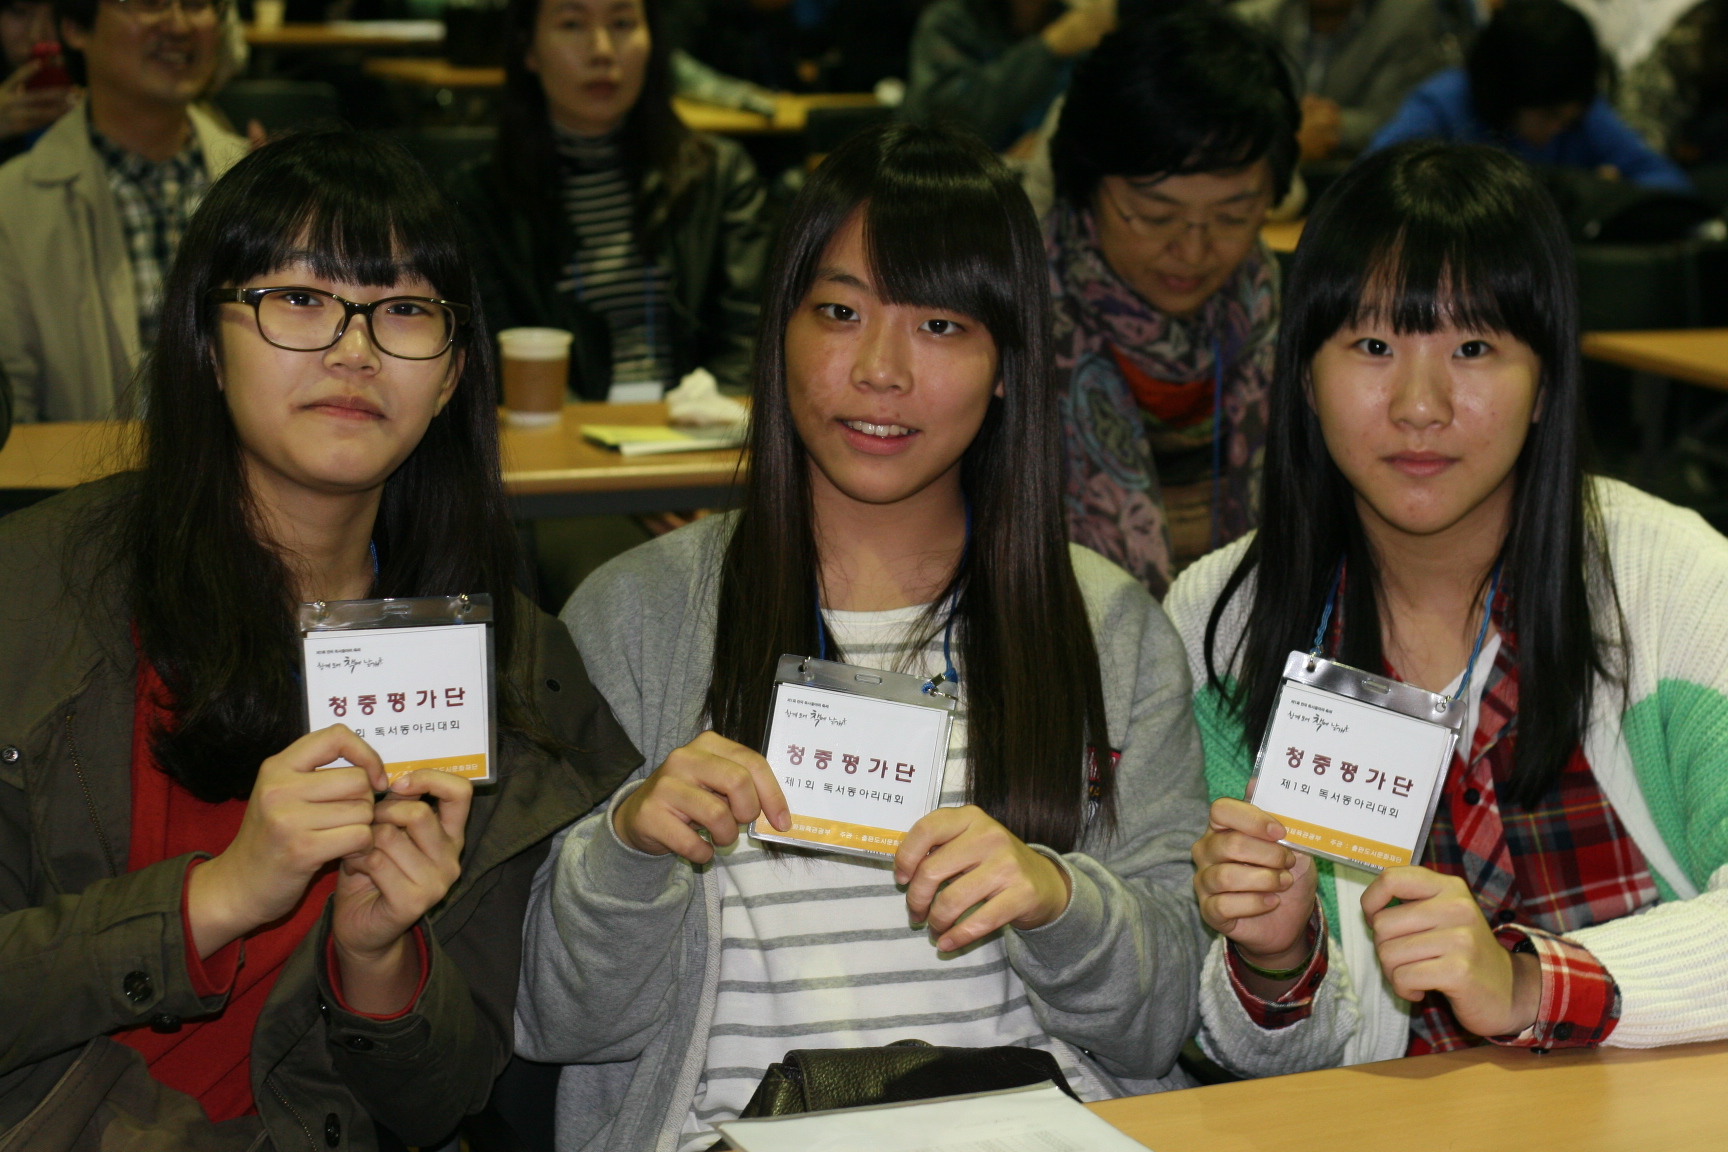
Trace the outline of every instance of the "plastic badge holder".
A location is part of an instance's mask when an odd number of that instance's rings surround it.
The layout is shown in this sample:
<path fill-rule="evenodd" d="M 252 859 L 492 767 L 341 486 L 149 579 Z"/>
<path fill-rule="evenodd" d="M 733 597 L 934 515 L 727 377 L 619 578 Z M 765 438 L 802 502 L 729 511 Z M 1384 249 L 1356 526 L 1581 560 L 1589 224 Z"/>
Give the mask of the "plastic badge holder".
<path fill-rule="evenodd" d="M 754 821 L 749 832 L 754 839 L 871 858 L 892 857 L 909 828 L 939 803 L 956 699 L 925 678 L 788 654 L 778 661 L 764 753 L 784 792 L 792 817 L 790 831 L 781 834 L 765 818 Z"/>
<path fill-rule="evenodd" d="M 1308 653 L 1291 652 L 1258 755 L 1247 798 L 1284 824 L 1289 835 L 1279 842 L 1293 850 L 1376 871 L 1419 861 L 1467 710 L 1466 703 Z"/>
<path fill-rule="evenodd" d="M 302 603 L 297 621 L 302 639 L 303 706 L 309 732 L 340 722 L 349 725 L 381 755 L 390 779 L 418 769 L 436 769 L 467 778 L 477 785 L 496 782 L 497 760 L 493 600 L 489 593 L 441 597 L 395 598 Z"/>

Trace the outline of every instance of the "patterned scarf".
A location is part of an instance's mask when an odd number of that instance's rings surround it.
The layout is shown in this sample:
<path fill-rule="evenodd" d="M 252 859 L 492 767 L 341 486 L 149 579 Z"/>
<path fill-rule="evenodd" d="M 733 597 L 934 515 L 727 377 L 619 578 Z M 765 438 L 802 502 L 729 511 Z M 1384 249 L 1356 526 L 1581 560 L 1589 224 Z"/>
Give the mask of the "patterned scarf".
<path fill-rule="evenodd" d="M 1172 577 L 1170 547 L 1148 421 L 1123 370 L 1125 364 L 1151 381 L 1178 383 L 1213 379 L 1218 356 L 1223 360 L 1221 455 L 1216 533 L 1221 546 L 1254 526 L 1279 304 L 1279 274 L 1273 255 L 1261 243 L 1195 316 L 1177 319 L 1153 308 L 1109 268 L 1098 246 L 1091 213 L 1059 202 L 1046 220 L 1046 248 L 1052 276 L 1056 362 L 1061 375 L 1067 477 L 1065 499 L 1070 538 L 1123 566 L 1161 599 Z M 1181 433 L 1161 428 L 1158 448 L 1187 446 Z M 1210 443 L 1211 422 L 1205 423 L 1203 443 Z"/>

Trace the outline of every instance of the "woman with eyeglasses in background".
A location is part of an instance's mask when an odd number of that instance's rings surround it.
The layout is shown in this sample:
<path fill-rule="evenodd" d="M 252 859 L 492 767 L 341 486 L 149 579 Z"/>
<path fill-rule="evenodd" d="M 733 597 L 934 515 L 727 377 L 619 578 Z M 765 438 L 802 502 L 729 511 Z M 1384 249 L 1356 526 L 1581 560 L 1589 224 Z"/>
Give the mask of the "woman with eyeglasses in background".
<path fill-rule="evenodd" d="M 593 806 L 640 760 L 590 684 L 567 633 L 514 592 L 516 541 L 501 487 L 491 362 L 453 214 L 405 152 L 349 132 L 301 134 L 260 148 L 215 185 L 192 221 L 164 297 L 162 336 L 148 376 L 141 468 L 68 491 L 0 522 L 0 1146 L 50 1152 L 116 1147 L 151 1150 L 356 1149 L 442 1143 L 487 1097 L 510 1052 L 523 908 L 550 836 Z M 301 601 L 490 593 L 498 686 L 498 783 L 480 788 L 443 771 L 415 770 L 388 784 L 377 752 L 342 724 L 305 734 L 295 609 Z"/>
<path fill-rule="evenodd" d="M 1046 240 L 1055 295 L 1057 367 L 1067 379 L 1063 397 L 1067 462 L 1066 505 L 1071 539 L 1101 553 L 1134 574 L 1158 597 L 1183 565 L 1252 527 L 1278 308 L 1278 267 L 1258 235 L 1266 213 L 1289 188 L 1296 158 L 1299 106 L 1278 52 L 1260 34 L 1207 6 L 1191 5 L 1163 18 L 1128 20 L 1077 67 L 1050 151 L 1058 201 L 1046 220 Z"/>

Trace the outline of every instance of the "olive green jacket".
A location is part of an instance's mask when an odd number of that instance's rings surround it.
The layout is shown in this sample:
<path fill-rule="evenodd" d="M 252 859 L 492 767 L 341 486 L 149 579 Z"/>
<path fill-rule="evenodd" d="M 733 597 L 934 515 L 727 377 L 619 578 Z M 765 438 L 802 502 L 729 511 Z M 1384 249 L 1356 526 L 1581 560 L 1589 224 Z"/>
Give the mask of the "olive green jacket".
<path fill-rule="evenodd" d="M 298 948 L 278 977 L 252 1037 L 251 1080 L 259 1115 L 213 1126 L 195 1100 L 151 1080 L 138 1053 L 105 1037 L 120 1028 L 148 1023 L 163 1028 L 222 1009 L 224 998 L 195 995 L 185 956 L 181 888 L 192 854 L 127 872 L 136 659 L 122 602 L 110 582 L 95 581 L 88 547 L 67 547 L 85 512 L 125 491 L 125 477 L 77 488 L 0 521 L 0 1152 L 49 1152 L 265 1149 L 299 1152 L 376 1148 L 374 1118 L 412 1145 L 438 1142 L 481 1106 L 511 1053 L 523 916 L 530 884 L 551 836 L 603 800 L 641 760 L 594 689 L 564 628 L 546 615 L 526 609 L 524 630 L 537 629 L 532 691 L 564 755 L 560 759 L 509 736 L 501 740 L 500 783 L 476 792 L 458 882 L 422 924 L 431 957 L 424 989 L 407 1015 L 379 1022 L 340 1009 L 323 964 L 329 917 Z"/>

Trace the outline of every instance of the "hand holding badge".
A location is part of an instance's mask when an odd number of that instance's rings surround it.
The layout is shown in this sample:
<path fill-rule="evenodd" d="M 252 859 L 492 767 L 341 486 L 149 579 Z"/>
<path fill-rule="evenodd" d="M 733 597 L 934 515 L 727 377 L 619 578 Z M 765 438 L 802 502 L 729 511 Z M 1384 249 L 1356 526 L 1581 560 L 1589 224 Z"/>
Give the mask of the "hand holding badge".
<path fill-rule="evenodd" d="M 783 654 L 777 669 L 765 754 L 791 810 L 791 827 L 783 832 L 757 820 L 750 829 L 755 839 L 873 857 L 892 857 L 913 825 L 938 804 L 947 756 L 949 733 L 957 701 L 935 682 L 920 677 Z"/>
<path fill-rule="evenodd" d="M 1248 786 L 1248 799 L 1281 822 L 1287 833 L 1280 843 L 1297 850 L 1376 871 L 1419 861 L 1467 710 L 1467 690 L 1486 634 L 1500 574 L 1497 567 L 1491 580 L 1483 616 L 1458 692 L 1452 696 L 1433 693 L 1321 657 L 1338 587 L 1335 579 L 1310 653 L 1291 652 Z"/>
<path fill-rule="evenodd" d="M 318 602 L 300 606 L 305 703 L 309 731 L 335 724 L 345 724 L 381 754 L 390 780 L 420 769 L 434 769 L 484 784 L 495 780 L 496 758 L 491 595 Z"/>

